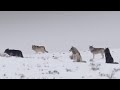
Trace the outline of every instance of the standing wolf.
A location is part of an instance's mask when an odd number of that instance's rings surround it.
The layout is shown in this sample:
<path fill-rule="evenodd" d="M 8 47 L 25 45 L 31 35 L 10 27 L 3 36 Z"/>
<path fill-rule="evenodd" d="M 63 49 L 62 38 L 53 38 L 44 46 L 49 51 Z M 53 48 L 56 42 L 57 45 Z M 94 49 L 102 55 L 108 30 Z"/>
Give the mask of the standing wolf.
<path fill-rule="evenodd" d="M 82 61 L 82 58 L 80 53 L 76 48 L 72 46 L 70 50 L 68 51 L 72 52 L 72 55 L 69 57 L 77 62 L 84 62 L 86 61 Z"/>
<path fill-rule="evenodd" d="M 95 56 L 95 54 L 101 54 L 102 56 L 102 60 L 104 57 L 104 50 L 106 49 L 102 48 L 94 48 L 93 46 L 89 46 L 89 49 L 93 55 L 93 60 Z"/>
<path fill-rule="evenodd" d="M 32 45 L 32 50 L 33 50 L 37 53 L 46 53 L 44 52 L 48 53 L 48 50 L 47 52 L 44 46 L 40 46 Z"/>

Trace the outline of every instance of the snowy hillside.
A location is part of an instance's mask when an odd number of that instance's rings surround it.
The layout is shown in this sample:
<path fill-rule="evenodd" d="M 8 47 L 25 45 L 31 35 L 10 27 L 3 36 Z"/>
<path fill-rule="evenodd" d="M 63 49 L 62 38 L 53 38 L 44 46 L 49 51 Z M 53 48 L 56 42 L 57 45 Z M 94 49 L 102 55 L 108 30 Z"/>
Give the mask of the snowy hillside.
<path fill-rule="evenodd" d="M 94 60 L 90 59 L 92 58 L 92 54 L 88 51 L 81 51 L 81 55 L 84 61 L 87 61 L 87 63 L 73 62 L 73 60 L 69 59 L 69 55 L 72 54 L 68 52 L 62 53 L 52 53 L 42 54 L 40 55 L 38 54 L 24 55 L 25 58 L 7 57 L 0 57 L 0 78 L 3 79 L 120 79 L 120 64 L 108 64 L 105 63 L 105 59 L 101 59 L 101 57 L 99 54 L 95 56 L 95 58 Z M 120 49 L 112 49 L 111 52 L 115 62 L 119 62 L 120 63 Z"/>

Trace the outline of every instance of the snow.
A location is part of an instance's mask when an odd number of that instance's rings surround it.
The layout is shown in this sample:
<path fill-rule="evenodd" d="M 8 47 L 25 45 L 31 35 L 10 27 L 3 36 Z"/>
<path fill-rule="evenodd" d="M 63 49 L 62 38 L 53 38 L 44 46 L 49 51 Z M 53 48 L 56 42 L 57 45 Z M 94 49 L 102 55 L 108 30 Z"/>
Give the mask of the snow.
<path fill-rule="evenodd" d="M 0 11 L 0 39 L 1 43 L 0 54 L 0 78 L 3 79 L 59 79 L 112 79 L 116 79 L 120 78 L 120 64 L 106 64 L 105 59 L 101 59 L 101 55 L 96 55 L 94 60 L 92 60 L 92 55 L 89 50 L 89 44 L 99 48 L 104 48 L 109 47 L 115 62 L 120 62 L 120 43 L 118 42 L 120 30 L 120 12 L 90 12 L 87 11 L 83 12 L 72 12 L 60 11 L 62 12 L 56 11 L 39 11 L 32 11 L 28 12 L 20 11 L 22 12 L 16 11 L 4 12 Z M 70 53 L 68 51 L 72 45 L 74 46 L 80 51 L 83 61 L 87 61 L 87 63 L 73 62 L 69 57 Z M 25 58 L 21 58 L 11 57 L 3 53 L 6 48 L 12 49 L 21 50 Z M 35 54 L 31 48 L 32 45 L 44 46 L 49 53 L 45 54 Z"/>
<path fill-rule="evenodd" d="M 78 62 L 74 62 L 68 57 L 72 54 L 68 52 L 46 53 L 44 54 L 27 54 L 23 56 L 26 58 L 10 57 L 6 56 L 8 55 L 3 54 L 3 58 L 2 55 L 1 53 L 0 62 L 0 79 L 116 79 L 120 78 L 120 65 L 118 64 L 109 64 L 105 63 L 105 59 L 101 59 L 101 57 L 99 54 L 95 56 L 95 58 L 96 59 L 92 60 L 92 54 L 89 52 L 91 51 L 80 51 L 81 53 L 81 55 L 84 61 L 87 61 L 87 63 Z M 119 62 L 120 64 L 120 49 L 112 49 L 111 52 L 115 62 Z"/>

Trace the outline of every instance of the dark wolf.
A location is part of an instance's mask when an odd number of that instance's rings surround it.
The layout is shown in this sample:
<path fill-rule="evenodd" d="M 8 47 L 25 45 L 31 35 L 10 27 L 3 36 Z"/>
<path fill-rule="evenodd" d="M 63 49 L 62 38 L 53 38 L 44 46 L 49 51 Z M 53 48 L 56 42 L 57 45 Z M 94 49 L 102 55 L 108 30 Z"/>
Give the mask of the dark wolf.
<path fill-rule="evenodd" d="M 14 56 L 23 58 L 23 56 L 22 51 L 18 50 L 14 50 L 13 48 L 13 50 L 9 49 L 7 49 L 3 52 L 11 56 Z"/>
<path fill-rule="evenodd" d="M 105 51 L 105 55 L 106 63 L 117 64 L 118 64 L 118 62 L 114 62 L 114 60 L 110 52 L 109 48 L 106 48 Z"/>

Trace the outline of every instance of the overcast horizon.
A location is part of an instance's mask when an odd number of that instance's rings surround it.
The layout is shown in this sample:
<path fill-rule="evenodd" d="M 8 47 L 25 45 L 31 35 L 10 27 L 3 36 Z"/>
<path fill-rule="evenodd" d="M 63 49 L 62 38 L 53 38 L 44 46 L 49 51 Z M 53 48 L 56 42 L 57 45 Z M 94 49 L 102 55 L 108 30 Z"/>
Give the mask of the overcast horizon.
<path fill-rule="evenodd" d="M 118 11 L 0 11 L 0 39 L 1 43 L 0 52 L 3 52 L 6 48 L 15 49 L 19 49 L 26 53 L 33 52 L 31 48 L 32 44 L 39 45 L 44 45 L 49 52 L 66 52 L 70 49 L 71 45 L 76 47 L 80 50 L 88 50 L 88 46 L 90 45 L 94 45 L 96 47 L 105 47 L 116 48 L 120 48 L 119 38 L 120 30 L 120 12 Z"/>

